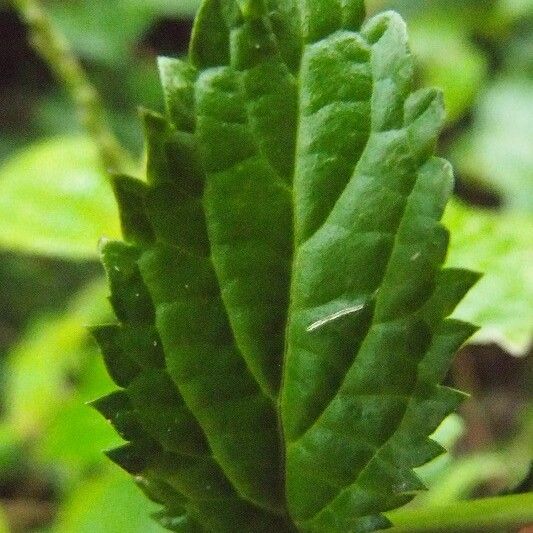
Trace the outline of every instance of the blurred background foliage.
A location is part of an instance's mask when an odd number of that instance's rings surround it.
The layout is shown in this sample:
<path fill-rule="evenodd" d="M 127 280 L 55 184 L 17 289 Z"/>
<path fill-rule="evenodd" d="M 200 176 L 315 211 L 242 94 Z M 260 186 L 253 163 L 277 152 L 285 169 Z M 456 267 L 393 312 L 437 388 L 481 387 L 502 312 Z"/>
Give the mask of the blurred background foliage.
<path fill-rule="evenodd" d="M 127 477 L 100 453 L 119 438 L 85 403 L 113 388 L 85 326 L 109 320 L 105 283 L 98 261 L 98 238 L 119 236 L 117 211 L 94 145 L 80 126 L 69 97 L 28 43 L 26 29 L 7 0 L 0 0 L 0 73 L 0 383 L 0 531 L 137 533 L 163 530 L 147 517 L 153 509 Z M 419 470 L 430 490 L 416 499 L 412 505 L 436 505 L 475 496 L 529 491 L 532 487 L 533 425 L 531 345 L 533 314 L 533 0 L 367 0 L 370 13 L 394 7 L 407 19 L 420 84 L 443 87 L 449 119 L 438 151 L 453 162 L 457 176 L 456 194 L 444 217 L 452 233 L 448 264 L 482 271 L 486 274 L 454 313 L 482 327 L 460 353 L 447 381 L 473 394 L 458 414 L 447 419 L 435 436 L 450 452 Z M 162 111 L 155 56 L 185 54 L 197 0 L 47 0 L 42 3 L 59 29 L 64 33 L 100 93 L 117 137 L 138 161 L 142 160 L 142 136 L 137 114 L 138 105 Z"/>

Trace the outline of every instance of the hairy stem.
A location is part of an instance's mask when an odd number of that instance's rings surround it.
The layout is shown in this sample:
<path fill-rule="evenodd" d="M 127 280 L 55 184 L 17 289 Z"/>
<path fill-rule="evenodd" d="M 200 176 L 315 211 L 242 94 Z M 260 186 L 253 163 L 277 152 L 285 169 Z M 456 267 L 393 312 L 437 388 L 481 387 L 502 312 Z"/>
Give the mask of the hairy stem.
<path fill-rule="evenodd" d="M 486 498 L 476 500 L 462 501 L 440 506 L 432 506 L 425 508 L 405 508 L 385 513 L 394 526 L 388 530 L 392 533 L 411 533 L 491 531 L 505 530 L 533 524 L 533 493 L 529 493 Z"/>
<path fill-rule="evenodd" d="M 105 111 L 98 93 L 71 49 L 65 37 L 54 25 L 38 0 L 12 0 L 12 4 L 29 28 L 30 36 L 30 41 L 36 51 L 47 63 L 55 75 L 65 87 L 76 106 L 80 120 L 89 135 L 96 143 L 102 163 L 107 171 L 115 173 L 130 171 L 133 165 L 127 152 L 119 143 L 108 124 Z"/>

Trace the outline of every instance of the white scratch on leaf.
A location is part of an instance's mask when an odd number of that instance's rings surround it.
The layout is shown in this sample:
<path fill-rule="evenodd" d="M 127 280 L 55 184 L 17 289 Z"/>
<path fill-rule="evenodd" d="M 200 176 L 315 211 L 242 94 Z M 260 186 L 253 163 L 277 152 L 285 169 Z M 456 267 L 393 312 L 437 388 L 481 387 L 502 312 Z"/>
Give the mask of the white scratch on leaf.
<path fill-rule="evenodd" d="M 336 320 L 347 315 L 355 313 L 361 310 L 366 306 L 362 303 L 357 305 L 351 306 L 340 310 L 324 318 L 318 320 L 309 325 L 306 329 L 307 333 L 313 331 L 321 327 L 326 324 Z"/>

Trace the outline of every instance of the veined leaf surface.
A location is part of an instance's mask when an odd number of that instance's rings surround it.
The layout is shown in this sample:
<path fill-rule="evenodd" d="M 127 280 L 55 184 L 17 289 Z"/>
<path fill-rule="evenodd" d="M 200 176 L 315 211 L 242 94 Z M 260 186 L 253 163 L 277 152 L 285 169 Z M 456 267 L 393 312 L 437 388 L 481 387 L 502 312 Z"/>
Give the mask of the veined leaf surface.
<path fill-rule="evenodd" d="M 429 436 L 462 399 L 462 393 L 440 386 L 455 351 L 475 331 L 471 325 L 447 318 L 478 276 L 460 269 L 442 269 L 449 236 L 439 221 L 454 184 L 450 164 L 431 155 L 445 116 L 438 90 L 413 91 L 413 65 L 403 20 L 390 12 L 364 22 L 363 1 L 205 0 L 197 16 L 188 61 L 161 59 L 160 70 L 169 116 L 144 113 L 147 142 L 147 184 L 123 176 L 115 181 L 126 243 L 108 243 L 103 251 L 112 290 L 111 298 L 120 324 L 95 329 L 110 371 L 121 390 L 96 403 L 129 443 L 109 455 L 136 476 L 151 497 L 164 505 L 163 523 L 175 531 L 240 531 L 367 532 L 389 525 L 381 513 L 406 503 L 423 485 L 412 471 L 443 451 Z"/>

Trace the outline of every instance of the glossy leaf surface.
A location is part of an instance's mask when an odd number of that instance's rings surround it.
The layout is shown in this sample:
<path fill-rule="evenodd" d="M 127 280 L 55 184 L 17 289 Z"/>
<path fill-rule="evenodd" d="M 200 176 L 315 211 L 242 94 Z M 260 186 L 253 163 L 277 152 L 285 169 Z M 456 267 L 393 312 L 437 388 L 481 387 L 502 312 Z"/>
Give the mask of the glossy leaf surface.
<path fill-rule="evenodd" d="M 161 59 L 160 68 L 168 116 L 145 113 L 147 184 L 123 176 L 114 181 L 126 243 L 108 242 L 102 249 L 118 324 L 94 329 L 112 377 L 122 389 L 95 403 L 128 443 L 109 453 L 112 459 L 135 475 L 150 497 L 164 505 L 163 523 L 175 531 L 245 531 L 364 532 L 389 525 L 381 513 L 406 503 L 423 485 L 412 471 L 443 452 L 429 436 L 463 398 L 459 392 L 440 386 L 455 351 L 475 331 L 471 325 L 447 318 L 478 276 L 460 269 L 442 270 L 449 236 L 439 221 L 454 184 L 450 164 L 431 155 L 444 119 L 442 98 L 437 90 L 413 91 L 413 65 L 403 20 L 392 12 L 365 21 L 362 1 L 205 0 L 197 16 L 188 61 Z"/>

